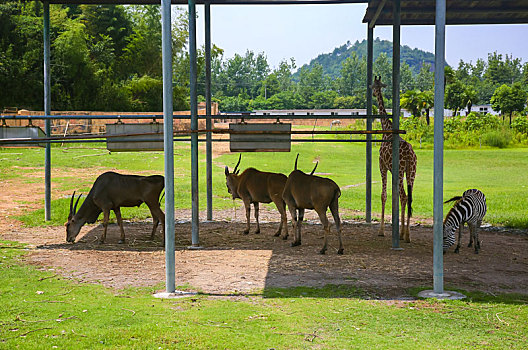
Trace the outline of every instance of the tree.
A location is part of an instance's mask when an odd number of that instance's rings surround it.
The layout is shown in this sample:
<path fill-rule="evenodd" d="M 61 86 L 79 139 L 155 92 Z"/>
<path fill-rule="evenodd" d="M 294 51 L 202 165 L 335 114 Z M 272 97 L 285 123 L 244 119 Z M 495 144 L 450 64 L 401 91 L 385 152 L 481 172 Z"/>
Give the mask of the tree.
<path fill-rule="evenodd" d="M 425 114 L 427 125 L 430 125 L 430 109 L 434 107 L 434 93 L 432 90 L 428 90 L 420 93 L 419 99 L 420 101 L 420 108 L 425 110 Z"/>
<path fill-rule="evenodd" d="M 412 71 L 409 65 L 405 62 L 404 61 L 401 65 L 400 78 L 401 76 L 400 88 L 403 93 L 407 91 L 415 89 L 415 82 L 414 80 Z"/>
<path fill-rule="evenodd" d="M 421 106 L 420 95 L 420 91 L 416 90 L 409 90 L 402 94 L 400 101 L 400 104 L 402 108 L 409 110 L 414 117 L 418 117 L 420 116 Z"/>
<path fill-rule="evenodd" d="M 303 66 L 300 70 L 300 81 L 299 79 L 297 94 L 298 92 L 300 98 L 306 106 L 313 105 L 312 100 L 313 95 L 317 92 L 322 92 L 326 91 L 329 84 L 329 78 L 323 74 L 323 67 L 319 64 L 314 64 L 311 70 L 309 70 Z"/>
<path fill-rule="evenodd" d="M 464 90 L 463 99 L 465 102 L 466 107 L 467 105 L 467 114 L 471 113 L 471 109 L 473 104 L 479 102 L 477 92 L 473 86 L 467 86 Z"/>
<path fill-rule="evenodd" d="M 459 81 L 455 81 L 454 83 L 448 84 L 445 90 L 445 107 L 453 110 L 455 115 L 457 116 L 458 110 L 465 107 L 467 102 L 464 98 L 464 94 L 465 88 L 463 84 Z"/>
<path fill-rule="evenodd" d="M 520 80 L 522 75 L 521 72 L 521 66 L 520 59 L 516 58 L 515 59 L 511 56 L 505 55 L 504 61 L 501 54 L 497 54 L 497 52 L 492 53 L 488 54 L 488 63 L 487 68 L 484 74 L 484 77 L 492 82 L 496 86 L 504 84 L 512 84 Z"/>
<path fill-rule="evenodd" d="M 339 79 L 337 89 L 341 96 L 351 96 L 355 95 L 358 90 L 365 90 L 366 63 L 366 59 L 360 59 L 356 53 L 357 52 L 353 52 L 352 55 L 345 60 L 342 65 L 341 72 L 341 78 Z"/>
<path fill-rule="evenodd" d="M 511 87 L 505 84 L 502 85 L 496 89 L 491 99 L 491 104 L 493 109 L 497 111 L 500 110 L 504 120 L 504 115 L 509 113 L 509 120 L 511 126 L 513 112 L 517 112 L 522 111 L 525 107 L 526 102 L 527 98 L 527 93 L 521 87 L 520 83 L 514 83 Z"/>
<path fill-rule="evenodd" d="M 419 72 L 416 76 L 415 79 L 415 85 L 417 89 L 421 91 L 432 90 L 434 85 L 434 73 L 431 69 L 431 65 L 427 63 L 424 63 L 421 67 Z"/>
<path fill-rule="evenodd" d="M 374 75 L 380 75 L 383 83 L 387 85 L 384 92 L 384 96 L 388 101 L 392 100 L 392 60 L 388 58 L 388 57 L 385 53 L 381 53 L 378 57 L 374 62 L 373 69 Z"/>

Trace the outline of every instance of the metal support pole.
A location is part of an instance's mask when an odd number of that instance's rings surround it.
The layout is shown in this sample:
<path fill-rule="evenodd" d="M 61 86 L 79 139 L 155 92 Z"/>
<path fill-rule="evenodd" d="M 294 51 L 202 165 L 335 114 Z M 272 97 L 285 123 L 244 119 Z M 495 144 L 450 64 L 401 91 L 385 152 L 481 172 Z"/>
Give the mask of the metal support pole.
<path fill-rule="evenodd" d="M 206 129 L 210 130 L 212 128 L 211 115 L 211 43 L 210 20 L 210 1 L 206 1 L 205 4 L 205 72 L 205 88 L 206 110 Z M 209 221 L 213 220 L 212 186 L 212 135 L 210 131 L 206 135 L 206 167 L 207 189 L 207 220 Z"/>
<path fill-rule="evenodd" d="M 435 41 L 435 67 L 434 110 L 434 206 L 434 224 L 433 229 L 434 233 L 433 246 L 433 264 L 434 286 L 434 292 L 440 294 L 444 292 L 443 279 L 443 177 L 443 146 L 444 106 L 444 83 L 445 51 L 445 34 L 446 4 L 446 0 L 436 0 Z"/>
<path fill-rule="evenodd" d="M 43 29 L 44 51 L 44 114 L 48 117 L 51 113 L 51 98 L 50 91 L 51 93 L 50 78 L 50 21 L 49 2 L 45 1 L 43 4 Z M 47 221 L 51 220 L 51 144 L 47 142 L 45 149 L 45 220 Z M 51 120 L 47 119 L 45 121 L 45 129 L 46 137 L 51 137 Z"/>
<path fill-rule="evenodd" d="M 393 100 L 392 122 L 393 130 L 399 130 L 400 104 L 400 96 L 399 92 L 400 86 L 400 22 L 401 7 L 400 0 L 394 0 L 393 5 L 393 78 L 392 84 Z M 399 157 L 400 139 L 399 135 L 393 134 L 392 153 L 392 249 L 399 249 Z"/>
<path fill-rule="evenodd" d="M 172 293 L 175 291 L 175 235 L 174 212 L 174 158 L 173 135 L 173 100 L 172 77 L 172 55 L 171 14 L 171 0 L 162 0 L 162 58 L 163 80 L 163 100 L 164 128 L 164 154 L 165 176 L 165 241 L 166 275 L 166 293 Z"/>
<path fill-rule="evenodd" d="M 366 102 L 367 103 L 366 110 L 367 115 L 372 115 L 372 87 L 373 65 L 373 28 L 371 28 L 369 23 L 367 26 L 367 79 Z M 366 147 L 366 222 L 371 223 L 372 197 L 372 142 L 371 144 L 372 136 L 367 133 L 366 140 L 367 138 Z M 366 124 L 367 131 L 372 130 L 372 119 L 367 117 Z"/>
<path fill-rule="evenodd" d="M 191 130 L 198 130 L 197 88 L 197 54 L 196 31 L 196 0 L 188 0 L 189 12 L 189 44 L 190 66 L 190 96 L 191 118 Z M 199 207 L 198 168 L 198 133 L 192 133 L 191 138 L 191 180 L 192 202 L 192 247 L 199 247 Z"/>

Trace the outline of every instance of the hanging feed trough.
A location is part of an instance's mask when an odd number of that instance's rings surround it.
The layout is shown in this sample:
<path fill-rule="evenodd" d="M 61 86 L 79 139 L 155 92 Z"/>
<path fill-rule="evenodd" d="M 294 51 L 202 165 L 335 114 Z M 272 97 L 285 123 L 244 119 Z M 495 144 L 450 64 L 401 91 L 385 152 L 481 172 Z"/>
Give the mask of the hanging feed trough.
<path fill-rule="evenodd" d="M 230 152 L 289 152 L 291 148 L 291 125 L 290 123 L 229 123 L 229 129 L 237 133 L 230 133 Z M 238 134 L 238 132 L 252 132 L 245 134 Z M 283 134 L 274 132 L 286 132 Z"/>
<path fill-rule="evenodd" d="M 113 137 L 107 137 L 107 149 L 110 151 L 161 151 L 164 149 L 163 136 L 163 124 L 159 123 L 127 123 L 127 124 L 118 122 L 114 124 L 106 124 L 106 134 Z M 121 137 L 116 137 L 116 135 L 125 135 Z"/>
<path fill-rule="evenodd" d="M 45 134 L 43 130 L 39 127 L 35 126 L 10 126 L 2 125 L 0 128 L 0 139 L 34 139 L 45 138 Z M 11 144 L 3 143 L 0 146 L 5 147 L 36 147 L 34 146 L 44 147 L 46 144 L 28 143 L 15 143 Z"/>

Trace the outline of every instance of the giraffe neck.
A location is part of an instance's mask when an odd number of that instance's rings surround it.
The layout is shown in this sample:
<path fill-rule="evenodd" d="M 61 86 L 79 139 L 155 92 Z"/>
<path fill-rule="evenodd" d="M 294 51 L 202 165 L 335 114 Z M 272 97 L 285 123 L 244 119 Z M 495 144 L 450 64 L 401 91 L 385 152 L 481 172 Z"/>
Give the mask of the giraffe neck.
<path fill-rule="evenodd" d="M 374 95 L 376 96 L 379 108 L 379 114 L 382 115 L 387 115 L 386 108 L 385 110 L 383 98 L 381 92 L 379 92 Z M 384 130 L 392 130 L 392 123 L 389 119 L 385 118 L 380 118 L 381 123 L 383 131 Z M 384 135 L 384 139 L 386 137 L 390 137 L 390 135 Z"/>

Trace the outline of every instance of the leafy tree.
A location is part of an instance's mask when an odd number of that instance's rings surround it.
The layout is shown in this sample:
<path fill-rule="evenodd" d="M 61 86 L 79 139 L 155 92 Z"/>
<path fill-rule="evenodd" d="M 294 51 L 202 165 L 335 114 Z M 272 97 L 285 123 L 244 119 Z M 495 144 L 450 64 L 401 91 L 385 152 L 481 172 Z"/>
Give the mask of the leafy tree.
<path fill-rule="evenodd" d="M 322 92 L 326 91 L 329 84 L 329 78 L 323 75 L 323 68 L 320 64 L 315 64 L 310 71 L 309 69 L 302 67 L 300 70 L 300 80 L 299 80 L 297 93 L 299 94 L 299 97 L 305 106 L 313 105 L 311 101 L 312 96 L 317 92 Z"/>
<path fill-rule="evenodd" d="M 420 101 L 420 108 L 425 110 L 425 114 L 427 125 L 430 125 L 430 109 L 434 107 L 434 93 L 432 90 L 428 90 L 420 93 L 419 99 Z"/>
<path fill-rule="evenodd" d="M 420 91 L 416 90 L 409 90 L 401 95 L 400 102 L 400 106 L 405 109 L 409 110 L 414 117 L 419 117 L 421 109 L 421 95 Z"/>
<path fill-rule="evenodd" d="M 515 59 L 511 56 L 505 55 L 504 61 L 501 54 L 496 52 L 488 54 L 488 61 L 487 68 L 483 76 L 490 81 L 496 86 L 504 84 L 513 84 L 521 79 L 521 66 L 520 59 L 516 58 Z"/>
<path fill-rule="evenodd" d="M 380 76 L 383 83 L 387 85 L 384 91 L 384 97 L 388 100 L 392 100 L 392 60 L 388 58 L 388 57 L 384 52 L 378 56 L 378 58 L 374 61 L 373 70 L 374 75 Z"/>
<path fill-rule="evenodd" d="M 112 44 L 104 46 L 108 49 L 104 51 L 110 51 L 120 56 L 127 43 L 127 38 L 131 33 L 132 25 L 124 7 L 117 5 L 81 5 L 82 17 L 81 21 L 85 25 L 86 33 L 92 42 L 95 44 L 101 41 L 105 41 Z"/>
<path fill-rule="evenodd" d="M 466 113 L 471 113 L 471 109 L 473 104 L 479 102 L 477 92 L 473 86 L 467 86 L 464 90 L 463 99 L 467 107 L 468 112 Z"/>
<path fill-rule="evenodd" d="M 332 90 L 326 90 L 328 91 L 323 91 L 314 93 L 312 97 L 312 102 L 310 106 L 311 108 L 320 109 L 326 109 L 333 108 L 335 99 L 338 97 L 338 93 Z"/>
<path fill-rule="evenodd" d="M 343 96 L 350 96 L 354 95 L 361 90 L 365 90 L 366 64 L 366 60 L 361 60 L 355 52 L 353 52 L 352 55 L 345 60 L 342 65 L 341 72 L 341 77 L 338 82 L 338 92 Z"/>
<path fill-rule="evenodd" d="M 415 85 L 416 85 L 414 80 L 412 71 L 409 65 L 405 62 L 404 61 L 401 65 L 400 76 L 401 79 L 400 84 L 400 88 L 403 93 L 407 92 L 406 91 L 415 89 Z"/>
<path fill-rule="evenodd" d="M 453 110 L 455 115 L 457 115 L 458 111 L 466 106 L 467 102 L 464 98 L 464 94 L 465 88 L 463 84 L 459 81 L 455 81 L 447 85 L 445 92 L 445 107 Z"/>
<path fill-rule="evenodd" d="M 417 89 L 421 91 L 432 90 L 434 86 L 434 74 L 432 70 L 431 69 L 431 65 L 427 63 L 424 63 L 421 67 L 419 73 L 416 75 L 415 80 L 415 85 Z"/>
<path fill-rule="evenodd" d="M 519 112 L 523 110 L 525 106 L 527 98 L 527 93 L 524 91 L 519 83 L 514 83 L 511 87 L 504 84 L 497 88 L 494 93 L 491 99 L 491 104 L 493 109 L 497 111 L 500 110 L 504 121 L 504 115 L 509 114 L 510 126 L 512 122 L 512 114 L 517 111 Z"/>
<path fill-rule="evenodd" d="M 359 106 L 361 102 L 359 100 L 356 96 L 339 96 L 334 99 L 333 109 L 334 108 L 341 109 L 345 109 L 360 108 L 362 108 L 357 106 Z"/>

